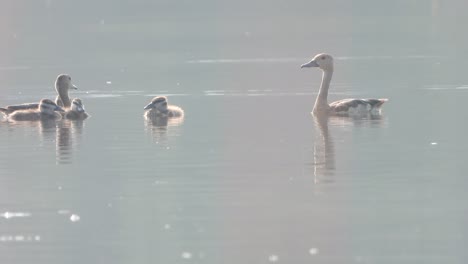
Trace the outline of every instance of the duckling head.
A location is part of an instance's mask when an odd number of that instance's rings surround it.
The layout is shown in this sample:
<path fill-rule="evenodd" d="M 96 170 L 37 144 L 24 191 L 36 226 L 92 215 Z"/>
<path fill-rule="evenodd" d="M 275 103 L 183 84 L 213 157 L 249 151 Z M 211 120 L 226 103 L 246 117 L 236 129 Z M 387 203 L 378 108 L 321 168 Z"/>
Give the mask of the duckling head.
<path fill-rule="evenodd" d="M 156 109 L 157 110 L 160 112 L 164 113 L 168 112 L 168 105 L 167 98 L 164 96 L 159 96 L 152 99 L 151 103 L 146 106 L 145 106 L 144 110 Z"/>
<path fill-rule="evenodd" d="M 311 61 L 300 66 L 302 67 L 300 68 L 320 67 L 319 68 L 325 71 L 333 71 L 333 58 L 331 55 L 324 53 L 320 53 L 322 54 L 317 54 Z"/>
<path fill-rule="evenodd" d="M 39 107 L 40 111 L 44 113 L 52 113 L 55 111 L 61 112 L 65 112 L 62 108 L 55 104 L 52 100 L 46 99 L 42 99 L 40 102 Z"/>
<path fill-rule="evenodd" d="M 70 89 L 78 89 L 72 82 L 72 81 L 71 77 L 67 74 L 61 74 L 57 77 L 55 85 L 56 89 L 59 94 L 61 90 L 65 90 L 67 91 Z"/>
<path fill-rule="evenodd" d="M 72 100 L 71 110 L 79 113 L 84 113 L 85 111 L 85 109 L 82 103 L 81 99 L 77 98 L 76 98 Z"/>

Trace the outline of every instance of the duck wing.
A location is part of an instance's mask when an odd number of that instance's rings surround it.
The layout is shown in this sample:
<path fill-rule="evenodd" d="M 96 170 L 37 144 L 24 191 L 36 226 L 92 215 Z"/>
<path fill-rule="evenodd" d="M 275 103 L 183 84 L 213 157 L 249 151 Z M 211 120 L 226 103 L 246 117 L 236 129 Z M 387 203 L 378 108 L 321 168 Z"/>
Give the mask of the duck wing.
<path fill-rule="evenodd" d="M 376 109 L 378 109 L 389 99 L 344 99 L 337 101 L 333 102 L 329 105 L 332 111 L 339 113 L 342 112 L 348 112 L 352 109 L 361 109 L 369 111 Z"/>
<path fill-rule="evenodd" d="M 16 111 L 21 110 L 25 110 L 36 109 L 39 107 L 39 103 L 25 103 L 23 104 L 6 106 L 5 108 L 0 108 L 0 112 L 2 112 L 6 114 L 10 114 Z"/>

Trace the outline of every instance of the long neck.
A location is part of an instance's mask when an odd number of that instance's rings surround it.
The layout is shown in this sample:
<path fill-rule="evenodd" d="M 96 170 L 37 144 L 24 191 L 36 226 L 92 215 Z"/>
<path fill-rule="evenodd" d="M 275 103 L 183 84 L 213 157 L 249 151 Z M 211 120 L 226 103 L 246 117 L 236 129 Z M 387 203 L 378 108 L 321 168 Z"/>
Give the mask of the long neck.
<path fill-rule="evenodd" d="M 333 73 L 333 70 L 324 70 L 323 72 L 321 86 L 319 91 L 318 98 L 319 98 L 324 101 L 327 102 L 327 100 L 328 92 L 329 88 Z"/>
<path fill-rule="evenodd" d="M 59 96 L 62 101 L 64 107 L 67 108 L 71 106 L 70 97 L 69 99 L 68 91 L 68 87 L 67 87 L 63 84 L 56 86 L 57 93 L 58 91 Z"/>
<path fill-rule="evenodd" d="M 317 111 L 328 109 L 328 102 L 327 100 L 329 87 L 333 73 L 333 69 L 326 69 L 328 70 L 323 70 L 322 80 L 320 88 L 315 104 L 314 108 Z"/>

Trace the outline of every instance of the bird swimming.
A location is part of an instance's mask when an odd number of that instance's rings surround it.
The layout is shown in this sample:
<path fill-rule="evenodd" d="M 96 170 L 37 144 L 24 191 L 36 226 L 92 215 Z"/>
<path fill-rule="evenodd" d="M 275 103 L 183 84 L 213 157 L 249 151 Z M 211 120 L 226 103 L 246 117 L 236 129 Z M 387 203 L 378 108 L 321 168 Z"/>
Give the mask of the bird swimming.
<path fill-rule="evenodd" d="M 379 114 L 381 106 L 389 99 L 344 99 L 328 104 L 328 92 L 334 69 L 333 58 L 330 54 L 321 53 L 317 55 L 309 62 L 301 65 L 301 68 L 318 67 L 323 71 L 321 84 L 312 113 L 316 115 L 321 115 L 325 114 L 332 115 L 342 115 L 365 114 Z"/>
<path fill-rule="evenodd" d="M 71 102 L 69 96 L 69 89 L 78 89 L 72 82 L 72 81 L 71 77 L 67 74 L 59 74 L 57 78 L 55 84 L 55 88 L 58 94 L 56 98 L 56 104 L 62 107 L 68 108 L 71 106 Z"/>
<path fill-rule="evenodd" d="M 21 121 L 27 121 L 48 120 L 61 119 L 62 115 L 56 112 L 63 112 L 65 111 L 50 99 L 42 99 L 39 104 L 39 108 L 33 109 L 24 109 L 15 111 L 7 115 L 8 120 Z"/>
<path fill-rule="evenodd" d="M 62 107 L 69 108 L 71 105 L 70 99 L 68 93 L 70 89 L 77 89 L 76 85 L 72 85 L 71 78 L 68 74 L 61 74 L 57 76 L 55 84 L 55 88 L 58 94 L 56 100 L 56 104 Z M 38 103 L 25 103 L 23 104 L 6 106 L 5 108 L 0 108 L 0 111 L 7 115 L 19 110 L 38 109 L 39 105 Z"/>
<path fill-rule="evenodd" d="M 67 119 L 74 120 L 81 120 L 85 119 L 89 116 L 85 111 L 85 109 L 80 98 L 76 98 L 72 100 L 71 104 L 71 108 L 64 113 L 64 117 Z"/>
<path fill-rule="evenodd" d="M 167 97 L 163 96 L 156 96 L 158 97 L 154 97 L 150 103 L 144 107 L 145 112 L 144 115 L 147 118 L 156 118 L 165 117 L 169 118 L 176 117 L 181 117 L 184 115 L 184 111 L 179 107 L 174 105 L 168 105 Z"/>

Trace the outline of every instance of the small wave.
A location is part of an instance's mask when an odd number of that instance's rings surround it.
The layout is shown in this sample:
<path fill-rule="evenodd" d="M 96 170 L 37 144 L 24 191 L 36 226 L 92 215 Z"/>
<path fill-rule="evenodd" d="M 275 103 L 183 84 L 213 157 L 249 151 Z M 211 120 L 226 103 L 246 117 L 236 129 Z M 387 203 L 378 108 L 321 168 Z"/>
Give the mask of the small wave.
<path fill-rule="evenodd" d="M 94 98 L 111 98 L 120 97 L 123 95 L 119 94 L 88 94 L 87 97 Z"/>
<path fill-rule="evenodd" d="M 0 71 L 8 71 L 25 70 L 30 70 L 33 68 L 30 66 L 0 66 Z"/>
<path fill-rule="evenodd" d="M 226 58 L 214 59 L 203 59 L 189 60 L 185 63 L 194 64 L 237 64 L 260 63 L 282 63 L 299 62 L 303 62 L 309 58 L 306 56 L 303 58 L 286 57 L 282 58 L 243 58 L 235 59 L 237 58 L 230 59 Z M 441 56 L 419 55 L 391 56 L 393 55 L 381 55 L 377 56 L 338 56 L 334 59 L 341 60 L 385 60 L 408 59 L 443 59 L 447 57 Z"/>
<path fill-rule="evenodd" d="M 243 59 L 206 59 L 190 60 L 186 61 L 186 63 L 203 64 L 233 64 L 254 63 L 277 63 L 294 62 L 298 62 L 303 60 L 304 59 L 296 58 L 253 58 L 247 59 L 249 58 L 245 58 Z"/>
<path fill-rule="evenodd" d="M 0 217 L 2 217 L 6 219 L 15 218 L 26 217 L 30 217 L 31 215 L 31 213 L 27 212 L 8 212 L 8 211 L 1 214 L 0 213 Z"/>

